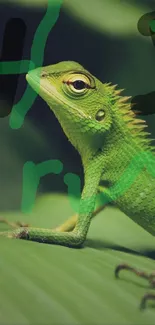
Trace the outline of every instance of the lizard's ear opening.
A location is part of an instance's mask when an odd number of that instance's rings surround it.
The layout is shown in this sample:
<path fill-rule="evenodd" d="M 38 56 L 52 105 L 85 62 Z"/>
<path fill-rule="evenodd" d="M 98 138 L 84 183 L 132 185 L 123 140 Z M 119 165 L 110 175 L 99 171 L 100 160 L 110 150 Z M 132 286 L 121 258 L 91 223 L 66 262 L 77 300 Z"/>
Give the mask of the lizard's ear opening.
<path fill-rule="evenodd" d="M 102 109 L 100 109 L 96 114 L 95 119 L 100 122 L 104 120 L 105 118 L 105 111 Z"/>

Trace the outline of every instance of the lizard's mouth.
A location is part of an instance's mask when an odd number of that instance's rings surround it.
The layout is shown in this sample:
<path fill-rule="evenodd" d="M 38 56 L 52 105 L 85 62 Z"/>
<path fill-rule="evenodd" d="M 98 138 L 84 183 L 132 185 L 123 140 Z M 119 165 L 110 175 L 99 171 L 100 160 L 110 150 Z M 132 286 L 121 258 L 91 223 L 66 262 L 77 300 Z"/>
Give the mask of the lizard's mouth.
<path fill-rule="evenodd" d="M 50 104 L 50 106 L 53 106 L 53 103 L 59 104 L 60 102 L 61 106 L 60 107 L 64 105 L 64 107 L 69 107 L 70 109 L 70 115 L 72 110 L 75 113 L 76 110 L 76 113 L 80 118 L 87 119 L 91 120 L 91 117 L 86 115 L 85 113 L 77 108 L 77 106 L 72 103 L 66 98 L 64 99 L 63 95 L 58 92 L 55 86 L 50 83 L 49 82 L 47 79 L 43 78 L 40 77 L 42 76 L 32 73 L 36 70 L 33 71 L 33 70 L 26 75 L 26 79 L 28 83 L 37 94 L 47 102 L 47 104 Z"/>

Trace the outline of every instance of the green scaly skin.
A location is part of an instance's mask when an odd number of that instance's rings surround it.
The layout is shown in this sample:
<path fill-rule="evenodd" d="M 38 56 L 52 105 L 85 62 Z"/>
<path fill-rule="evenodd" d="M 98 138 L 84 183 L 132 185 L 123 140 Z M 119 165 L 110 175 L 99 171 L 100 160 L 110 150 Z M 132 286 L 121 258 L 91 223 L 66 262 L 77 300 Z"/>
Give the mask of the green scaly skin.
<path fill-rule="evenodd" d="M 84 242 L 88 232 L 94 209 L 96 197 L 99 189 L 103 192 L 104 201 L 114 201 L 117 206 L 137 223 L 154 235 L 155 231 L 155 175 L 153 175 L 155 161 L 154 148 L 149 146 L 149 141 L 146 137 L 147 133 L 143 131 L 144 125 L 144 121 L 137 119 L 135 115 L 130 108 L 130 104 L 127 103 L 128 97 L 122 97 L 120 94 L 122 90 L 115 90 L 116 86 L 101 83 L 98 79 L 93 76 L 78 63 L 70 61 L 66 61 L 53 65 L 36 69 L 29 72 L 26 78 L 31 87 L 44 99 L 56 116 L 60 123 L 66 135 L 72 144 L 78 151 L 81 157 L 84 170 L 85 179 L 85 183 L 81 198 L 79 213 L 76 225 L 72 231 L 64 232 L 28 227 L 19 228 L 12 231 L 0 233 L 3 236 L 26 239 L 30 240 L 74 247 L 80 247 Z M 131 163 L 132 165 L 130 170 L 134 176 L 133 182 L 122 177 Z"/>

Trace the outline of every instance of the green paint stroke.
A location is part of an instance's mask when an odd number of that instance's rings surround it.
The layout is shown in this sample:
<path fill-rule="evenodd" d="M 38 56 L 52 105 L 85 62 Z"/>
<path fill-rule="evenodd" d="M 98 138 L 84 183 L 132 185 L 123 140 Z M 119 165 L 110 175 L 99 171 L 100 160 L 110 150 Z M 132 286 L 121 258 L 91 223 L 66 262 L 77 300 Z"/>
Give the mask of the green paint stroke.
<path fill-rule="evenodd" d="M 154 33 L 155 31 L 155 20 L 152 20 L 149 22 L 149 26 L 152 32 Z"/>
<path fill-rule="evenodd" d="M 133 158 L 128 166 L 116 184 L 109 189 L 106 190 L 106 193 L 99 193 L 97 198 L 101 199 L 102 203 L 103 204 L 107 204 L 113 201 L 115 201 L 125 193 L 132 185 L 142 170 L 145 168 L 150 175 L 154 178 L 155 178 L 155 156 L 150 152 L 141 152 L 141 153 L 137 155 Z M 77 210 L 74 211 L 78 212 L 77 207 L 79 207 L 79 202 L 77 202 L 75 206 L 75 204 L 74 199 L 72 195 L 72 194 L 74 190 L 74 195 L 75 197 L 77 193 L 77 197 L 79 198 L 79 184 L 77 178 L 79 176 L 75 175 L 77 177 L 75 178 L 70 179 L 72 178 L 74 174 L 69 174 L 70 176 L 68 179 L 68 186 L 70 198 L 69 197 L 72 207 Z M 92 204 L 94 204 L 94 194 L 92 197 L 85 200 L 85 204 L 82 205 L 80 209 L 80 213 L 89 213 L 90 209 L 90 203 L 92 199 Z M 73 191 L 73 184 L 77 186 L 77 190 L 75 187 Z"/>
<path fill-rule="evenodd" d="M 142 152 L 134 157 L 123 174 L 118 181 L 114 186 L 107 190 L 107 194 L 105 193 L 101 193 L 103 200 L 102 199 L 102 204 L 107 204 L 113 201 L 115 201 L 120 197 L 131 187 L 135 180 L 143 169 L 145 168 L 152 177 L 155 178 L 155 158 L 151 152 Z"/>
<path fill-rule="evenodd" d="M 27 68 L 27 72 L 33 68 L 39 67 L 43 65 L 44 51 L 45 47 L 47 38 L 50 31 L 55 24 L 59 16 L 60 9 L 62 4 L 62 0 L 48 0 L 48 4 L 46 14 L 45 14 L 36 31 L 31 49 L 31 59 Z M 24 121 L 25 116 L 33 104 L 38 94 L 31 89 L 31 87 L 27 84 L 27 88 L 23 96 L 19 102 L 13 106 L 12 111 L 10 115 L 10 127 L 13 129 L 17 129 L 21 127 Z M 19 62 L 9 62 L 10 66 L 13 65 L 11 71 L 15 70 L 15 65 L 19 72 Z M 3 74 L 6 67 L 6 73 L 8 73 L 7 61 L 6 64 L 2 62 Z M 25 71 L 25 67 L 27 63 L 26 62 L 24 68 L 20 66 L 20 71 Z"/>
<path fill-rule="evenodd" d="M 35 201 L 38 185 L 39 187 L 40 178 L 50 173 L 59 174 L 62 172 L 63 168 L 63 164 L 58 160 L 49 160 L 44 162 L 43 162 L 36 165 L 36 164 L 31 161 L 27 161 L 24 165 L 23 170 L 23 183 L 22 200 L 22 204 L 21 209 L 23 213 L 29 213 L 32 211 Z"/>
<path fill-rule="evenodd" d="M 71 173 L 66 173 L 64 177 L 64 182 L 68 187 L 68 194 L 70 203 L 73 210 L 77 213 L 79 212 L 79 205 L 81 194 L 81 181 L 79 176 L 75 174 Z"/>
<path fill-rule="evenodd" d="M 113 201 L 115 201 L 120 197 L 128 190 L 140 173 L 144 168 L 155 178 L 155 158 L 151 152 L 143 152 L 134 157 L 123 174 L 115 185 L 109 189 L 106 190 L 106 193 L 101 193 L 97 195 L 101 198 L 102 204 L 107 204 Z M 40 163 L 37 165 L 30 161 L 26 162 L 23 169 L 23 179 L 22 212 L 26 213 L 31 211 L 34 205 L 37 191 L 39 184 L 40 178 L 50 173 L 59 174 L 63 171 L 63 164 L 58 160 L 50 160 Z M 68 188 L 68 194 L 70 203 L 73 210 L 78 213 L 80 207 L 80 213 L 89 213 L 93 204 L 94 206 L 94 199 L 96 195 L 81 201 L 84 203 L 80 203 L 81 191 L 81 181 L 79 176 L 75 174 L 71 173 L 67 173 L 64 177 L 64 181 Z"/>
<path fill-rule="evenodd" d="M 145 168 L 152 177 L 155 177 L 155 157 L 153 156 L 151 152 L 142 152 L 134 157 L 123 174 L 120 178 L 118 182 L 109 190 L 111 201 L 115 201 L 116 200 L 120 197 L 131 187 L 135 180 L 143 169 Z"/>
<path fill-rule="evenodd" d="M 31 70 L 35 68 L 35 64 L 32 61 L 28 60 L 21 60 L 23 61 L 4 62 L 0 62 L 0 74 L 19 74 L 26 73 L 30 68 Z"/>

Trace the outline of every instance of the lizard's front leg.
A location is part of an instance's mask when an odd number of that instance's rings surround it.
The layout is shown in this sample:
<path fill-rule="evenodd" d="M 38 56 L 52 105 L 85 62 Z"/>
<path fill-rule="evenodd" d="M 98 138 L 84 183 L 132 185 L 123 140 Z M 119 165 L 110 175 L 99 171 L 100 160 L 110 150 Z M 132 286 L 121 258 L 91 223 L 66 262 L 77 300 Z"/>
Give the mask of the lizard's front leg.
<path fill-rule="evenodd" d="M 29 227 L 25 227 L 16 229 L 12 231 L 6 232 L 1 233 L 2 236 L 6 236 L 10 238 L 17 238 L 46 243 L 61 245 L 72 247 L 78 247 L 82 245 L 85 241 L 90 224 L 94 209 L 97 193 L 99 183 L 101 176 L 102 170 L 101 166 L 94 161 L 91 161 L 85 170 L 85 183 L 80 202 L 79 214 L 75 228 L 69 232 L 62 232 L 56 231 L 49 229 L 45 229 Z"/>

